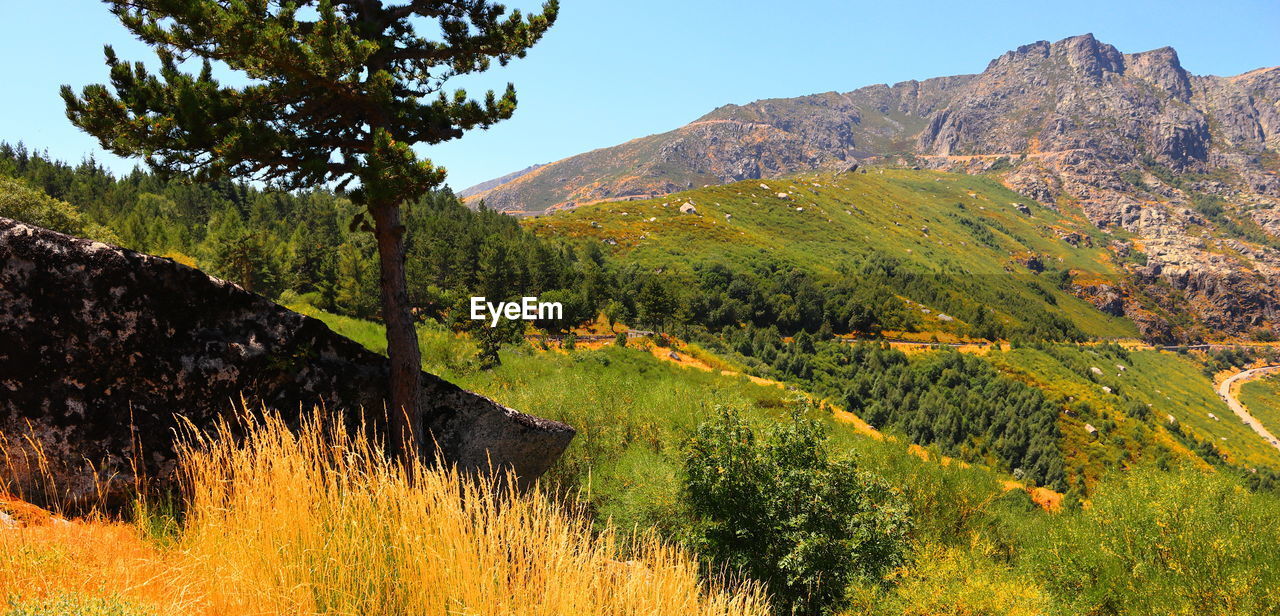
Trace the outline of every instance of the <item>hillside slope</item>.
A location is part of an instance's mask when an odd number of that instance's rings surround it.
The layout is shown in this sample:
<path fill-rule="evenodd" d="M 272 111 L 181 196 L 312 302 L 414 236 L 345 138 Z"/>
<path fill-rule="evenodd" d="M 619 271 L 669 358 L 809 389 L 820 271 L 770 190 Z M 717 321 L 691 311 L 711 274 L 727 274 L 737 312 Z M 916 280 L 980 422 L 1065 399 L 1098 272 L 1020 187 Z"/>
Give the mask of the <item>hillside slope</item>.
<path fill-rule="evenodd" d="M 1189 332 L 1175 322 L 1152 322 L 1144 334 L 1163 339 L 1242 334 L 1280 322 L 1280 295 L 1275 290 L 1280 277 L 1280 129 L 1280 69 L 1261 69 L 1233 77 L 1195 76 L 1184 70 L 1171 47 L 1127 55 L 1087 34 L 1052 43 L 1041 41 L 1006 53 L 978 74 L 873 86 L 852 91 L 725 106 L 680 129 L 561 160 L 472 196 L 472 201 L 503 211 L 535 213 L 595 202 L 638 199 L 732 181 L 778 177 L 811 170 L 843 170 L 854 164 L 918 166 L 959 172 L 996 174 L 1006 185 L 1051 207 L 1080 208 L 1091 225 L 1135 233 L 1146 246 L 1150 264 L 1129 276 L 1137 286 L 1159 286 L 1163 304 L 1182 303 L 1208 329 Z"/>
<path fill-rule="evenodd" d="M 1261 69 L 1233 77 L 1193 76 L 1183 69 L 1172 47 L 1127 55 L 1087 34 L 1052 43 L 1041 41 L 1015 49 L 992 61 L 983 73 L 870 86 L 844 93 L 834 92 L 720 107 L 683 128 L 563 159 L 474 194 L 494 209 L 540 211 L 552 206 L 680 190 L 703 184 L 772 177 L 812 169 L 842 169 L 854 162 L 902 156 L 933 167 L 964 168 L 1017 167 L 1010 183 L 1047 203 L 1062 193 L 1087 201 L 1094 222 L 1133 225 L 1158 223 L 1142 216 L 1141 201 L 1112 202 L 1109 193 L 1129 190 L 1119 173 L 1155 162 L 1184 173 L 1229 168 L 1235 176 L 1232 187 L 1276 197 L 1280 188 L 1274 152 L 1280 141 L 1280 68 Z M 1120 167 L 1101 168 L 1102 162 L 1120 163 Z"/>
<path fill-rule="evenodd" d="M 1013 330 L 1064 319 L 1090 337 L 1133 337 L 1139 332 L 1117 302 L 1132 247 L 1123 232 L 1103 233 L 1080 219 L 1029 201 L 986 178 L 926 171 L 874 170 L 870 173 L 808 174 L 778 180 L 742 182 L 678 193 L 663 199 L 591 205 L 525 221 L 539 235 L 596 239 L 608 245 L 622 259 L 650 269 L 670 270 L 694 280 L 711 266 L 761 275 L 794 267 L 833 284 L 887 285 L 915 317 L 917 331 L 965 335 L 980 309 L 989 308 Z M 1130 315 L 1141 321 L 1163 309 L 1153 303 L 1148 310 L 1134 307 Z M 680 212 L 688 204 L 696 213 Z"/>

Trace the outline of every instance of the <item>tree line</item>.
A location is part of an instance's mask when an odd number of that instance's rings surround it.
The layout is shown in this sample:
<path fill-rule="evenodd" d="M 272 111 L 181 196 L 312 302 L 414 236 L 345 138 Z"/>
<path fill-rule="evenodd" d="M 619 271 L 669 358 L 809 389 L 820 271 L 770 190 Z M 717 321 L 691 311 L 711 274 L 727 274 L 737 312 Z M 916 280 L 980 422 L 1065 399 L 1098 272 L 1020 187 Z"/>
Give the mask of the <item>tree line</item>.
<path fill-rule="evenodd" d="M 911 363 L 901 353 L 875 345 L 852 345 L 833 339 L 840 335 L 874 336 L 883 330 L 913 331 L 922 327 L 920 307 L 906 297 L 953 311 L 975 337 L 1080 338 L 1073 325 L 1012 303 L 1001 306 L 1022 316 L 1015 324 L 966 297 L 964 279 L 919 271 L 880 254 L 843 266 L 847 275 L 833 281 L 782 263 L 699 263 L 689 275 L 611 257 L 599 243 L 579 239 L 538 237 L 522 228 L 516 218 L 482 208 L 469 208 L 447 189 L 428 193 L 405 208 L 408 297 L 417 319 L 434 319 L 471 333 L 480 343 L 483 365 L 497 362 L 501 346 L 522 339 L 525 324 L 506 322 L 496 330 L 469 320 L 468 301 L 474 295 L 507 302 L 527 296 L 563 303 L 564 320 L 534 324 L 547 332 L 565 332 L 602 314 L 610 322 L 661 332 L 677 332 L 737 358 L 757 373 L 802 383 L 817 393 L 834 397 L 878 427 L 902 431 L 917 443 L 940 445 L 945 453 L 971 459 L 995 459 L 1040 484 L 1058 486 L 1064 481 L 1056 410 L 1034 389 L 1001 377 L 986 362 L 954 353 Z M 117 178 L 91 159 L 71 166 L 20 146 L 0 144 L 0 172 L 70 205 L 85 218 L 111 231 L 122 246 L 183 260 L 268 297 L 305 302 L 342 315 L 380 320 L 378 268 L 371 236 L 348 224 L 359 207 L 327 190 L 279 192 L 231 181 L 197 183 L 138 170 Z"/>

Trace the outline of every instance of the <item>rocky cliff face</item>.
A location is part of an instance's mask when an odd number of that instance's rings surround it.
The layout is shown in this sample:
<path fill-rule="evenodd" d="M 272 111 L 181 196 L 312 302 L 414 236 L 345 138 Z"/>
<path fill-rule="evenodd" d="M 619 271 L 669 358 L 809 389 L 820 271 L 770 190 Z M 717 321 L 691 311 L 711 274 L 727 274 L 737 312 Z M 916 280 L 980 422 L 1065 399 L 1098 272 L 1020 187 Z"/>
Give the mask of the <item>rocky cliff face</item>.
<path fill-rule="evenodd" d="M 1179 331 L 1134 318 L 1151 337 L 1195 337 L 1217 333 L 1239 333 L 1273 324 L 1280 297 L 1275 290 L 1280 259 L 1275 235 L 1252 233 L 1280 202 L 1274 155 L 1280 143 L 1275 115 L 1280 94 L 1280 69 L 1262 70 L 1231 78 L 1192 76 L 1185 71 L 1171 47 L 1127 55 L 1087 35 L 1052 43 L 1040 42 L 1005 54 L 954 96 L 917 137 L 916 150 L 928 167 L 971 173 L 997 171 L 1001 160 L 1012 168 L 1001 173 L 1006 184 L 1047 204 L 1079 208 L 1095 226 L 1136 234 L 1150 261 L 1131 280 L 1147 290 L 1166 283 L 1177 296 L 1168 299 L 1194 317 L 1198 325 Z M 1216 218 L 1206 215 L 1200 204 L 1211 202 L 1223 210 Z"/>
<path fill-rule="evenodd" d="M 14 478 L 19 484 L 34 482 L 42 464 L 55 476 L 58 491 L 75 499 L 92 500 L 102 486 L 132 485 L 135 468 L 163 481 L 174 473 L 173 440 L 181 415 L 199 427 L 208 427 L 243 399 L 254 410 L 269 406 L 291 420 L 317 405 L 351 423 L 383 424 L 387 360 L 330 331 L 322 322 L 290 311 L 238 287 L 172 261 L 67 236 L 0 217 L 0 433 L 10 464 L 28 461 L 29 472 Z M 447 459 L 465 468 L 486 469 L 492 463 L 513 468 L 524 478 L 536 478 L 560 455 L 575 433 L 566 425 L 522 414 L 424 373 L 423 397 L 429 430 Z"/>
<path fill-rule="evenodd" d="M 1167 330 L 1173 337 L 1196 337 L 1216 329 L 1235 333 L 1270 324 L 1280 302 L 1272 273 L 1280 263 L 1280 133 L 1280 66 L 1229 77 L 1189 75 L 1171 47 L 1127 55 L 1087 34 L 1051 43 L 1042 41 L 1021 47 L 993 60 L 981 74 L 872 86 L 853 91 L 726 106 L 683 128 L 560 161 L 474 196 L 499 209 L 535 212 L 587 202 L 670 192 L 698 185 L 782 175 L 806 170 L 846 168 L 853 163 L 916 165 L 955 172 L 997 174 L 1008 186 L 1047 205 L 1079 209 L 1094 225 L 1132 236 L 1139 248 L 1152 243 L 1149 267 L 1134 275 L 1131 284 L 1167 283 L 1186 295 L 1197 325 Z M 1191 284 L 1181 271 L 1201 272 L 1222 284 Z M 1229 306 L 1244 297 L 1258 311 L 1245 314 Z M 1223 213 L 1207 217 L 1203 203 L 1220 202 Z M 1148 332 L 1166 331 L 1166 324 L 1153 324 Z"/>

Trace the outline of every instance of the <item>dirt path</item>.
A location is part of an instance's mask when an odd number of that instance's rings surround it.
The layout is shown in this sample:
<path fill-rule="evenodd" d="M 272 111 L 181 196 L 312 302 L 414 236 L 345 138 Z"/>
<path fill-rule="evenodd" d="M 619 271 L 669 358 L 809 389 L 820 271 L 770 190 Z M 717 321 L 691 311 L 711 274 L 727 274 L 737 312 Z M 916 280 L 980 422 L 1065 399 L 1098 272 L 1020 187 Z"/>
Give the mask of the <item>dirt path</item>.
<path fill-rule="evenodd" d="M 1280 450 L 1280 441 L 1247 410 L 1237 397 L 1237 385 L 1266 375 L 1280 370 L 1280 366 L 1267 366 L 1263 367 L 1248 369 L 1232 375 L 1225 379 L 1218 387 L 1218 393 L 1236 415 L 1247 425 L 1260 435 L 1267 443 Z"/>

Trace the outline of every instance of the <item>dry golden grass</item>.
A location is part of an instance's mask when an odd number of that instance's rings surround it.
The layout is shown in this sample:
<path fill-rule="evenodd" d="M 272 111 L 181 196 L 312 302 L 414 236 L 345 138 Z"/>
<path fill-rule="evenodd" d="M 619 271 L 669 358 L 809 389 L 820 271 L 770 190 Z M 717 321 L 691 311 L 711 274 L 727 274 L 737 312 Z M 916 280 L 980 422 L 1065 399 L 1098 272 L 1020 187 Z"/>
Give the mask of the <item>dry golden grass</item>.
<path fill-rule="evenodd" d="M 507 487 L 511 482 L 475 479 L 449 470 L 415 468 L 413 481 L 364 440 L 312 420 L 293 433 L 276 418 L 252 423 L 246 437 L 235 438 L 227 427 L 194 439 L 182 450 L 184 478 L 190 495 L 183 527 L 174 547 L 162 549 L 140 539 L 136 528 L 117 524 L 78 524 L 0 533 L 0 597 L 112 596 L 155 607 L 159 613 L 249 614 L 594 615 L 651 614 L 692 615 L 767 614 L 763 592 L 753 586 L 707 585 L 699 579 L 696 561 L 688 554 L 649 535 L 621 539 L 613 532 L 595 533 L 587 519 L 535 491 L 520 493 Z"/>
<path fill-rule="evenodd" d="M 0 530 L 0 607 L 10 602 L 23 605 L 64 598 L 106 598 L 123 605 L 146 607 L 158 614 L 185 614 L 199 612 L 199 598 L 191 588 L 185 588 L 179 555 L 163 553 L 142 538 L 132 525 L 100 521 L 50 522 L 17 529 Z"/>

